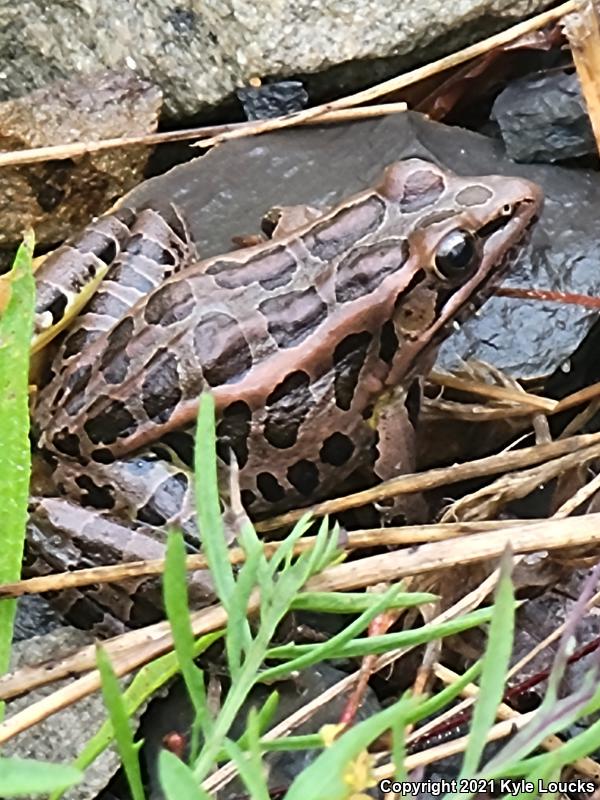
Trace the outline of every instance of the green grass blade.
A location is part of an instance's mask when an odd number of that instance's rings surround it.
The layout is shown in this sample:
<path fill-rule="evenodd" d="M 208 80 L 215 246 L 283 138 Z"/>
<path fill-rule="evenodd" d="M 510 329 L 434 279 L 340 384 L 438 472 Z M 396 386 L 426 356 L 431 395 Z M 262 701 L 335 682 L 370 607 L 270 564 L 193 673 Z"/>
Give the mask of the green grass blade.
<path fill-rule="evenodd" d="M 414 724 L 422 719 L 436 714 L 452 702 L 455 698 L 459 696 L 465 686 L 472 682 L 477 678 L 481 671 L 481 661 L 478 661 L 469 668 L 460 678 L 437 693 L 428 698 L 423 700 L 416 708 L 414 713 L 409 716 L 408 723 Z"/>
<path fill-rule="evenodd" d="M 211 721 L 206 712 L 206 699 L 203 673 L 194 662 L 194 636 L 191 628 L 187 589 L 186 550 L 183 535 L 179 532 L 172 532 L 168 535 L 165 569 L 163 583 L 165 609 L 172 631 L 175 651 L 187 691 L 196 714 L 200 716 L 200 725 L 205 735 L 209 735 Z"/>
<path fill-rule="evenodd" d="M 459 679 L 431 697 L 422 700 L 408 716 L 402 721 L 402 725 L 407 724 L 412 724 L 439 712 L 445 708 L 459 696 L 465 686 L 474 681 L 480 673 L 481 662 L 477 662 L 464 673 Z M 275 751 L 279 752 L 288 750 L 323 749 L 323 739 L 318 733 L 304 735 L 290 736 L 274 739 L 262 739 L 261 744 L 263 751 Z"/>
<path fill-rule="evenodd" d="M 291 606 L 292 610 L 308 610 L 314 612 L 337 614 L 359 614 L 371 607 L 377 600 L 377 593 L 367 593 L 335 592 L 303 592 L 296 597 Z M 389 608 L 410 608 L 437 601 L 440 596 L 429 593 L 415 592 L 398 592 Z"/>
<path fill-rule="evenodd" d="M 245 542 L 246 559 L 237 576 L 234 593 L 231 600 L 227 624 L 226 643 L 228 664 L 231 677 L 234 681 L 242 666 L 244 656 L 251 646 L 252 638 L 247 616 L 248 600 L 253 589 L 259 584 L 258 577 L 261 566 L 264 566 L 265 558 L 262 546 L 256 543 L 252 537 L 242 537 Z"/>
<path fill-rule="evenodd" d="M 394 766 L 394 779 L 399 782 L 407 781 L 408 774 L 404 766 L 407 753 L 405 735 L 405 726 L 396 721 L 394 721 L 391 727 L 392 738 L 391 755 L 391 759 Z"/>
<path fill-rule="evenodd" d="M 502 557 L 492 616 L 490 624 L 486 649 L 482 661 L 483 665 L 479 693 L 475 704 L 468 742 L 458 780 L 473 776 L 478 768 L 487 739 L 488 732 L 495 722 L 498 707 L 502 701 L 513 643 L 515 611 L 516 605 L 511 577 L 512 561 L 510 550 L 506 549 Z"/>
<path fill-rule="evenodd" d="M 426 643 L 435 639 L 453 635 L 488 622 L 494 609 L 488 608 L 483 608 L 449 621 L 434 625 L 426 624 L 420 628 L 365 638 L 354 639 L 338 647 L 330 657 L 335 658 L 343 658 L 360 657 L 366 655 L 384 653 L 391 649 L 418 645 Z M 289 661 L 315 652 L 322 645 L 297 645 L 289 644 L 270 648 L 267 653 L 267 658 Z"/>
<path fill-rule="evenodd" d="M 293 600 L 311 574 L 310 570 L 312 563 L 310 553 L 304 553 L 292 563 L 290 563 L 274 576 L 270 590 L 268 585 L 267 576 L 263 576 L 266 582 L 260 584 L 261 594 L 261 602 L 259 623 L 251 645 L 246 654 L 242 668 L 231 686 L 215 722 L 211 739 L 206 742 L 194 766 L 194 774 L 199 781 L 203 780 L 214 765 L 215 756 L 221 751 L 225 739 L 235 718 L 243 704 L 251 688 L 258 680 L 259 670 L 276 629 L 287 612 Z M 289 536 L 297 536 L 297 525 Z M 329 534 L 326 528 L 323 535 Z"/>
<path fill-rule="evenodd" d="M 248 717 L 248 721 L 246 730 L 247 734 L 248 748 L 242 751 L 238 744 L 230 740 L 225 740 L 225 748 L 229 756 L 236 764 L 241 778 L 252 800 L 271 800 L 268 788 L 266 771 L 262 761 L 260 742 L 260 723 L 256 710 L 251 708 Z"/>
<path fill-rule="evenodd" d="M 586 757 L 597 750 L 600 733 L 600 720 L 597 720 L 580 733 L 567 741 L 553 753 L 561 767 L 572 763 L 578 759 Z M 548 754 L 542 754 L 523 759 L 506 766 L 506 775 L 510 777 L 528 775 L 542 766 L 543 761 Z M 585 708 L 581 714 L 589 713 L 589 709 Z M 600 689 L 597 694 L 600 699 Z"/>
<path fill-rule="evenodd" d="M 285 562 L 289 563 L 293 556 L 293 549 L 296 543 L 306 532 L 312 523 L 312 520 L 307 513 L 295 524 L 293 529 L 280 544 L 276 551 L 272 555 L 268 562 L 269 572 L 271 576 L 275 574 Z"/>
<path fill-rule="evenodd" d="M 268 681 L 279 679 L 284 675 L 296 670 L 300 670 L 311 664 L 335 657 L 335 653 L 356 636 L 365 630 L 373 619 L 379 614 L 384 612 L 394 600 L 399 587 L 393 586 L 384 593 L 375 596 L 377 601 L 371 605 L 355 620 L 348 625 L 340 632 L 324 642 L 313 646 L 309 652 L 294 659 L 288 663 L 267 669 L 261 673 L 260 681 Z"/>
<path fill-rule="evenodd" d="M 275 689 L 267 698 L 262 707 L 257 711 L 258 731 L 259 736 L 266 730 L 272 719 L 277 709 L 279 701 L 279 694 Z M 237 744 L 241 749 L 248 749 L 249 745 L 249 732 L 247 729 L 242 736 L 238 739 Z"/>
<path fill-rule="evenodd" d="M 30 471 L 28 387 L 29 352 L 33 326 L 33 316 L 35 297 L 35 285 L 31 270 L 31 260 L 34 242 L 32 234 L 28 234 L 17 253 L 11 274 L 10 298 L 0 320 L 0 504 L 3 518 L 0 539 L 0 583 L 16 581 L 20 576 L 26 529 Z M 14 599 L 0 602 L 0 674 L 5 672 L 9 665 L 13 622 L 16 605 Z"/>
<path fill-rule="evenodd" d="M 130 685 L 126 688 L 123 694 L 127 715 L 132 716 L 143 704 L 172 678 L 179 673 L 179 664 L 175 652 L 169 652 L 144 666 L 138 671 Z M 114 738 L 114 732 L 111 724 L 108 719 L 87 743 L 73 763 L 74 767 L 84 770 L 111 744 Z M 194 659 L 223 636 L 223 630 L 204 635 L 194 642 Z M 50 800 L 58 800 L 60 793 L 53 793 Z"/>
<path fill-rule="evenodd" d="M 224 608 L 228 611 L 235 584 L 232 567 L 229 558 L 220 506 L 215 445 L 216 440 L 215 417 L 215 408 L 213 396 L 205 392 L 200 398 L 195 447 L 195 484 L 197 503 L 197 517 L 202 543 L 203 552 L 207 559 L 218 596 Z"/>
<path fill-rule="evenodd" d="M 159 780 L 165 796 L 167 800 L 211 800 L 211 796 L 199 786 L 190 768 L 172 753 L 163 749 L 159 755 L 158 764 Z"/>
<path fill-rule="evenodd" d="M 141 743 L 135 742 L 118 681 L 111 664 L 108 656 L 103 648 L 97 646 L 96 655 L 97 666 L 100 673 L 103 697 L 115 734 L 115 739 L 133 800 L 145 800 L 138 754 Z"/>
<path fill-rule="evenodd" d="M 10 758 L 0 758 L 0 796 L 4 798 L 32 795 L 45 795 L 52 791 L 64 790 L 81 782 L 84 776 L 81 771 L 69 765 L 57 764 L 30 759 Z"/>

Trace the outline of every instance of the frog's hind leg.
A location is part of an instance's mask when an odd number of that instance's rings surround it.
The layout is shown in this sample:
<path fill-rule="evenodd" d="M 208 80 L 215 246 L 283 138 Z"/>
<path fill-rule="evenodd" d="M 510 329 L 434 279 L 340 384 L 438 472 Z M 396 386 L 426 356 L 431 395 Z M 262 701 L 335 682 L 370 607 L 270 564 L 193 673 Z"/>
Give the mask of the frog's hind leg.
<path fill-rule="evenodd" d="M 122 564 L 126 562 L 164 558 L 168 533 L 166 529 L 157 530 L 132 522 L 115 520 L 97 510 L 81 507 L 61 498 L 33 498 L 30 503 L 30 513 L 27 531 L 27 544 L 23 570 L 24 578 L 77 569 Z M 130 628 L 150 624 L 163 617 L 161 580 L 158 576 L 143 575 L 115 583 L 95 583 L 83 589 L 71 588 L 52 593 L 50 600 L 59 612 L 77 626 L 93 630 L 96 634 L 105 637 L 114 635 Z M 200 608 L 216 600 L 209 570 L 197 570 L 190 575 L 189 584 L 190 605 Z"/>
<path fill-rule="evenodd" d="M 52 297 L 65 299 L 64 312 L 59 321 L 37 338 L 37 342 L 49 340 L 68 324 L 69 328 L 53 358 L 48 377 L 39 393 L 36 405 L 36 420 L 42 429 L 51 421 L 53 410 L 60 402 L 64 389 L 63 377 L 71 364 L 77 365 L 93 341 L 113 328 L 140 299 L 174 273 L 196 260 L 196 250 L 183 219 L 174 207 L 170 219 L 149 208 L 134 214 L 126 209 L 96 221 L 73 244 L 63 245 L 42 264 L 38 273 L 38 308 L 47 307 Z M 65 281 L 72 287 L 79 287 L 78 302 L 73 297 L 68 303 L 63 290 Z M 37 317 L 49 321 L 47 312 Z M 97 262 L 104 266 L 97 269 Z"/>
<path fill-rule="evenodd" d="M 82 505 L 159 530 L 175 527 L 183 531 L 188 549 L 193 552 L 198 551 L 200 546 L 195 514 L 194 485 L 193 475 L 189 468 L 181 462 L 171 448 L 160 444 L 125 458 L 112 460 L 108 463 L 94 463 L 85 467 L 75 461 L 63 459 L 56 463 L 53 480 L 60 493 L 77 501 Z"/>
<path fill-rule="evenodd" d="M 136 303 L 171 276 L 193 262 L 197 257 L 195 248 L 184 220 L 174 208 L 170 220 L 152 209 L 145 209 L 137 213 L 131 225 L 129 236 L 122 246 L 120 253 L 110 264 L 110 268 L 66 336 L 54 361 L 54 370 L 63 371 L 73 359 L 79 357 L 83 349 L 103 333 L 111 329 Z"/>

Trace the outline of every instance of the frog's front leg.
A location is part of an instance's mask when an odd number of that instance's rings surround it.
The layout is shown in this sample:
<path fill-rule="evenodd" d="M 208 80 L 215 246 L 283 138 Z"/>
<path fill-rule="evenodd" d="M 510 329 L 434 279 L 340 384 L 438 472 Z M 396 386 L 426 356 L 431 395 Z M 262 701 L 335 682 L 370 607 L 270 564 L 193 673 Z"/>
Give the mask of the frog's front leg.
<path fill-rule="evenodd" d="M 376 456 L 373 466 L 374 477 L 380 482 L 415 471 L 416 465 L 418 415 L 421 401 L 421 386 L 419 381 L 415 380 L 408 389 L 397 387 L 384 395 L 378 400 L 369 423 L 377 432 Z M 406 522 L 417 524 L 427 519 L 427 506 L 422 495 L 417 494 L 399 496 L 378 504 L 384 522 L 396 522 L 398 517 Z"/>
<path fill-rule="evenodd" d="M 237 246 L 243 248 L 257 245 L 272 240 L 280 239 L 290 235 L 322 216 L 329 209 L 303 205 L 295 206 L 275 206 L 268 210 L 263 216 L 260 222 L 260 233 L 246 234 L 239 235 L 232 238 L 233 243 Z"/>
<path fill-rule="evenodd" d="M 24 578 L 77 569 L 118 564 L 133 561 L 164 558 L 167 533 L 129 522 L 114 520 L 96 510 L 80 507 L 60 498 L 32 498 L 27 533 L 27 547 L 23 571 Z M 83 590 L 74 588 L 52 593 L 51 601 L 59 612 L 78 626 L 92 629 L 99 635 L 114 635 L 124 630 L 149 624 L 161 618 L 162 596 L 160 579 L 154 576 L 141 576 L 112 584 L 96 584 Z M 215 597 L 210 574 L 207 570 L 197 570 L 190 575 L 189 585 L 191 606 L 200 608 L 214 601 Z"/>

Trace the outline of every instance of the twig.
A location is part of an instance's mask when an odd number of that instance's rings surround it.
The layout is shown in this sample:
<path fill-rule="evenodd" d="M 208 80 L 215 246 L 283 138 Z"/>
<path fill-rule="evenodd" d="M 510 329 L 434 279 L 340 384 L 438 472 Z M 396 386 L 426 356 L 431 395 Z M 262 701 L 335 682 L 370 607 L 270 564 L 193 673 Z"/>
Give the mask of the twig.
<path fill-rule="evenodd" d="M 295 522 L 307 511 L 317 517 L 376 502 L 402 494 L 425 491 L 458 482 L 505 472 L 540 463 L 600 443 L 600 433 L 582 435 L 542 445 L 537 445 L 517 451 L 505 452 L 495 455 L 445 468 L 438 468 L 415 474 L 400 476 L 370 489 L 355 493 L 345 497 L 323 502 L 304 510 L 289 512 L 257 524 L 256 529 L 260 531 L 275 530 Z"/>
<path fill-rule="evenodd" d="M 93 584 L 108 583 L 144 576 L 158 575 L 164 572 L 165 559 L 153 559 L 102 566 L 33 577 L 12 583 L 0 584 L 0 600 L 18 597 L 27 594 L 32 594 L 76 588 Z M 391 547 L 443 540 L 486 530 L 504 529 L 509 525 L 532 524 L 537 520 L 513 520 L 509 521 L 485 521 L 481 523 L 455 523 L 416 525 L 397 528 L 380 528 L 350 531 L 345 534 L 345 541 L 340 544 L 340 549 L 349 552 L 356 550 L 387 546 Z M 188 555 L 185 568 L 189 571 L 209 569 L 205 555 Z M 314 547 L 315 537 L 306 536 L 296 543 L 292 552 L 297 555 Z M 245 551 L 237 546 L 227 551 L 231 565 L 245 562 Z M 281 545 L 280 541 L 262 543 L 266 555 L 271 556 Z"/>
<path fill-rule="evenodd" d="M 331 567 L 309 581 L 304 588 L 307 592 L 338 591 L 361 588 L 380 581 L 394 581 L 406 576 L 452 568 L 456 565 L 499 557 L 509 541 L 515 553 L 521 553 L 600 543 L 600 513 L 563 520 L 550 520 L 521 528 L 510 527 L 506 530 L 478 534 L 444 543 L 428 544 L 412 551 L 402 550 Z M 100 685 L 96 669 L 0 723 L 0 744 L 74 702 L 96 691 Z M 172 637 L 168 623 L 161 622 L 106 644 L 117 675 L 122 676 L 172 648 Z M 228 620 L 223 606 L 216 605 L 191 614 L 192 631 L 198 636 L 223 628 Z M 484 583 L 431 623 L 436 624 L 455 617 L 478 604 L 487 595 L 497 579 L 497 570 Z M 2 692 L 0 697 L 5 698 L 7 691 L 14 691 L 17 681 L 14 674 L 1 680 Z M 259 593 L 255 591 L 250 596 L 247 606 L 248 614 L 253 615 L 260 607 Z M 379 668 L 398 658 L 398 652 L 388 654 L 377 664 Z"/>
<path fill-rule="evenodd" d="M 586 757 L 573 762 L 572 766 L 578 771 L 587 776 L 597 779 L 600 774 L 600 765 L 592 759 Z M 436 664 L 434 668 L 435 676 L 447 685 L 454 683 L 459 677 L 455 672 L 440 664 Z M 497 715 L 500 720 L 511 720 L 518 721 L 523 715 L 505 703 L 501 703 L 497 710 Z M 549 735 L 539 745 L 548 751 L 556 750 L 564 744 L 557 735 Z M 462 696 L 474 700 L 479 696 L 480 688 L 474 684 L 469 684 L 461 691 Z M 522 727 L 521 723 L 516 727 Z"/>
<path fill-rule="evenodd" d="M 593 3 L 588 1 L 579 10 L 569 14 L 563 19 L 563 27 L 570 44 L 573 57 L 582 91 L 586 104 L 596 142 L 598 152 L 600 153 L 600 27 L 597 12 Z"/>
<path fill-rule="evenodd" d="M 469 479 L 510 471 L 583 450 L 600 442 L 600 433 L 582 435 L 517 451 L 508 452 L 445 468 L 438 468 L 419 473 L 399 477 L 368 490 L 317 505 L 309 509 L 295 511 L 255 525 L 258 531 L 273 530 L 288 524 L 309 511 L 316 516 L 362 505 L 396 495 L 422 491 Z M 99 567 L 51 576 L 41 576 L 11 584 L 0 585 L 0 598 L 16 597 L 24 594 L 50 591 L 161 573 L 164 568 L 164 560 L 157 559 L 103 567 Z M 447 524 L 441 527 L 435 525 L 409 526 L 398 529 L 391 528 L 373 531 L 355 531 L 349 534 L 348 549 L 355 549 L 384 543 L 390 546 L 428 541 L 437 541 L 466 532 L 466 527 L 452 528 Z M 188 556 L 187 569 L 206 569 L 208 565 L 203 555 Z M 234 547 L 229 554 L 231 563 L 241 563 L 244 558 L 243 550 Z M 296 553 L 312 547 L 312 538 L 306 537 L 296 545 Z M 265 551 L 270 554 L 278 547 L 278 543 L 264 543 Z"/>
<path fill-rule="evenodd" d="M 255 126 L 254 121 L 201 127 L 176 131 L 162 132 L 136 136 L 130 136 L 93 141 L 71 143 L 64 145 L 55 145 L 0 153 L 0 167 L 17 166 L 54 160 L 63 160 L 127 146 L 148 146 L 196 139 L 200 136 L 237 132 Z M 318 120 L 310 119 L 297 124 L 308 125 L 345 122 L 355 119 L 376 117 L 403 112 L 407 107 L 406 103 L 398 102 L 370 106 L 358 109 L 340 109 L 320 116 Z"/>
<path fill-rule="evenodd" d="M 541 410 L 548 414 L 553 413 L 559 401 L 532 394 L 513 388 L 488 384 L 484 382 L 471 379 L 462 378 L 451 374 L 432 370 L 427 377 L 428 382 L 439 385 L 502 401 L 509 402 L 522 406 L 528 406 L 532 409 Z"/>
<path fill-rule="evenodd" d="M 566 473 L 571 469 L 582 466 L 600 457 L 600 444 L 544 462 L 524 470 L 504 474 L 491 483 L 453 502 L 443 514 L 442 522 L 457 521 L 475 521 L 479 519 L 486 519 L 496 514 L 503 505 L 526 496 L 559 475 Z"/>

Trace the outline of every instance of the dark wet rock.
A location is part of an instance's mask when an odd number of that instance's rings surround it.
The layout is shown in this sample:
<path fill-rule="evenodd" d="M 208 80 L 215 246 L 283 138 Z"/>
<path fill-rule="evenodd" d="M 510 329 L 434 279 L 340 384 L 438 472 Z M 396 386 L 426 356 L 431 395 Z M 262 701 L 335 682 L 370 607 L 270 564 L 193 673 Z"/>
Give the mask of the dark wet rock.
<path fill-rule="evenodd" d="M 16 736 L 3 746 L 3 756 L 16 756 L 54 762 L 69 763 L 79 755 L 82 747 L 104 722 L 106 713 L 101 694 L 98 692 L 56 713 Z M 18 643 L 13 648 L 11 669 L 22 668 L 28 665 L 32 666 L 63 657 L 84 646 L 93 644 L 95 638 L 90 634 L 73 628 L 63 627 L 42 636 L 37 636 Z M 66 800 L 91 800 L 97 796 L 99 790 L 106 785 L 119 765 L 119 757 L 113 748 L 102 753 L 92 766 L 87 769 L 84 782 L 65 793 Z M 46 686 L 37 688 L 20 697 L 7 701 L 5 719 L 10 717 L 72 682 L 71 678 Z"/>
<path fill-rule="evenodd" d="M 596 153 L 596 145 L 584 100 L 576 73 L 550 72 L 544 76 L 523 78 L 510 83 L 497 98 L 492 109 L 492 117 L 498 124 L 509 156 L 517 161 L 550 163 Z"/>
<path fill-rule="evenodd" d="M 269 84 L 258 87 L 249 87 L 237 89 L 236 94 L 242 104 L 247 120 L 253 120 L 278 117 L 283 115 L 302 110 L 307 104 L 309 97 L 302 83 L 298 81 L 281 81 L 273 84 Z"/>

